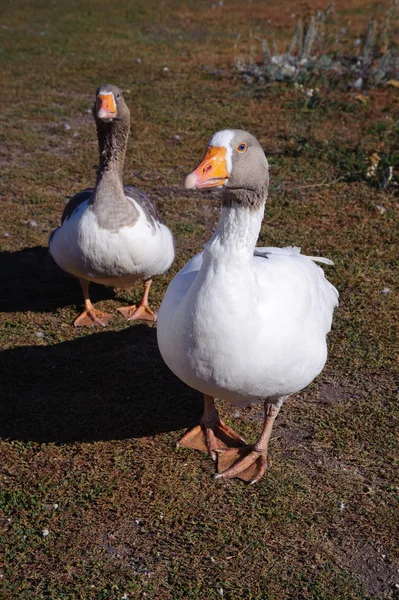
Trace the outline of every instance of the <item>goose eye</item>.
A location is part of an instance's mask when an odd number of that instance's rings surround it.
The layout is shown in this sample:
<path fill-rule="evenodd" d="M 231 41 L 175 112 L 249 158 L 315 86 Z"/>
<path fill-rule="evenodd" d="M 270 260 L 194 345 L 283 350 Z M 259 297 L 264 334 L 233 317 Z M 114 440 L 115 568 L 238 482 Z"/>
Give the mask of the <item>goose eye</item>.
<path fill-rule="evenodd" d="M 120 98 L 121 96 L 121 94 L 119 93 L 117 93 L 116 98 Z"/>
<path fill-rule="evenodd" d="M 247 149 L 247 144 L 243 143 L 242 143 L 237 146 L 237 151 L 243 153 L 241 152 L 245 152 Z"/>

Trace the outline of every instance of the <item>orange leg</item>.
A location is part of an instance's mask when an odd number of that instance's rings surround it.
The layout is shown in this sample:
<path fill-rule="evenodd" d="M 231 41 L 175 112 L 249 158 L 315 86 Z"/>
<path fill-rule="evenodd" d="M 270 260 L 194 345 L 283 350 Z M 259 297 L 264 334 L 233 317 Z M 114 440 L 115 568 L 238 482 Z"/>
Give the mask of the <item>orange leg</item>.
<path fill-rule="evenodd" d="M 100 325 L 104 327 L 107 323 L 113 316 L 112 314 L 105 313 L 94 308 L 94 307 L 89 297 L 89 282 L 85 280 L 79 279 L 82 290 L 84 297 L 84 302 L 85 310 L 78 316 L 74 322 L 74 327 L 87 326 L 91 326 Z"/>
<path fill-rule="evenodd" d="M 151 321 L 154 322 L 156 321 L 156 314 L 150 308 L 148 302 L 148 296 L 150 288 L 152 283 L 152 279 L 144 281 L 144 291 L 142 299 L 139 306 L 134 305 L 126 307 L 121 307 L 117 310 L 128 320 L 138 320 L 138 319 Z"/>
<path fill-rule="evenodd" d="M 215 462 L 217 458 L 217 451 L 225 448 L 232 447 L 243 446 L 246 444 L 245 440 L 232 429 L 221 421 L 215 406 L 213 397 L 208 395 L 204 394 L 204 410 L 200 424 L 187 432 L 180 440 L 177 444 L 177 447 L 186 447 L 196 449 L 210 454 Z"/>
<path fill-rule="evenodd" d="M 267 466 L 267 455 L 269 442 L 273 425 L 279 411 L 280 407 L 265 401 L 265 414 L 263 430 L 257 442 L 252 446 L 248 446 L 240 448 L 226 449 L 218 450 L 218 474 L 214 477 L 225 479 L 237 477 L 252 484 L 257 482 L 265 473 Z"/>

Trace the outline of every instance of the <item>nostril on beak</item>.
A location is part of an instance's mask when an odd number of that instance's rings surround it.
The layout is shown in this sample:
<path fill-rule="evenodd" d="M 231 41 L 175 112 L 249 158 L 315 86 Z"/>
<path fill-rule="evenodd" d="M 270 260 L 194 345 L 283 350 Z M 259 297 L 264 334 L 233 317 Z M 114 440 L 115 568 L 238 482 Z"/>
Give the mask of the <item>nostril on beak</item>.
<path fill-rule="evenodd" d="M 206 165 L 208 166 L 204 167 L 203 171 L 204 175 L 205 173 L 209 173 L 210 170 L 212 170 L 212 165 Z"/>

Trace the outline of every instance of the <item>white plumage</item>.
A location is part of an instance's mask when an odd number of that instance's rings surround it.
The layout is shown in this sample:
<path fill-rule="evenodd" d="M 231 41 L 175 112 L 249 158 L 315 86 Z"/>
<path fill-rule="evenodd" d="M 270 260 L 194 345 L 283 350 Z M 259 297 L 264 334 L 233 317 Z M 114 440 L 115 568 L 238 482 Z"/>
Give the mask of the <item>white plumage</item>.
<path fill-rule="evenodd" d="M 220 397 L 238 405 L 285 396 L 303 389 L 320 373 L 327 359 L 326 335 L 330 331 L 333 310 L 338 305 L 338 292 L 328 281 L 313 259 L 300 254 L 300 248 L 255 248 L 262 256 L 249 254 L 252 248 L 238 248 L 239 235 L 229 240 L 229 248 L 219 240 L 220 228 L 202 252 L 191 259 L 169 285 L 158 315 L 158 340 L 161 353 L 169 368 L 181 379 L 190 386 L 212 396 Z M 237 208 L 237 223 L 247 219 L 249 212 L 243 208 Z M 263 214 L 251 215 L 255 229 L 259 227 Z"/>

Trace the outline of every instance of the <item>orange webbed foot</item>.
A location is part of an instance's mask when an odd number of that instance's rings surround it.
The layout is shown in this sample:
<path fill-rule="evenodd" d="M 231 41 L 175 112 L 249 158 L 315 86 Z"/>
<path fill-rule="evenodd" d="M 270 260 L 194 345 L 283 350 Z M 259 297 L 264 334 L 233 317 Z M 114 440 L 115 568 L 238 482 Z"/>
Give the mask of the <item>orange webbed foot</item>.
<path fill-rule="evenodd" d="M 185 447 L 195 449 L 209 454 L 215 462 L 217 458 L 217 452 L 222 449 L 231 448 L 235 448 L 246 444 L 245 440 L 231 428 L 220 420 L 219 422 L 210 424 L 202 423 L 187 432 L 177 443 L 177 447 Z"/>
<path fill-rule="evenodd" d="M 89 326 L 90 327 L 98 325 L 104 327 L 106 326 L 109 320 L 113 318 L 114 315 L 100 311 L 93 308 L 89 310 L 85 310 L 78 316 L 74 322 L 75 327 Z"/>
<path fill-rule="evenodd" d="M 251 446 L 244 447 L 224 449 L 217 450 L 218 459 L 217 466 L 218 473 L 214 478 L 223 479 L 239 478 L 244 481 L 252 484 L 257 482 L 265 473 L 267 466 L 266 453 L 263 451 L 256 450 Z"/>
<path fill-rule="evenodd" d="M 155 322 L 157 317 L 155 313 L 150 309 L 148 305 L 139 305 L 138 307 L 135 305 L 125 307 L 121 307 L 117 309 L 127 320 L 146 320 L 151 322 Z"/>

